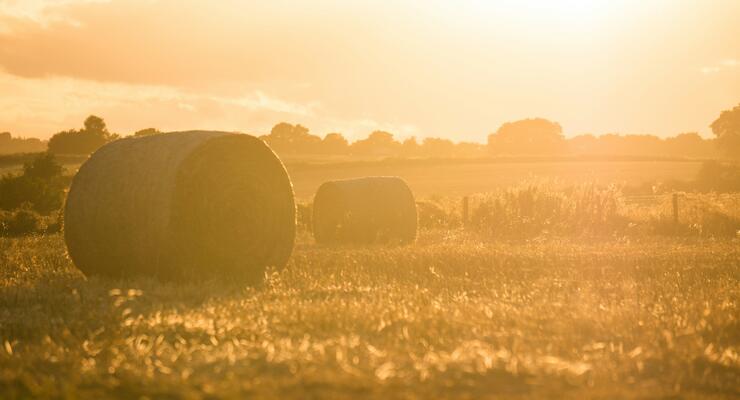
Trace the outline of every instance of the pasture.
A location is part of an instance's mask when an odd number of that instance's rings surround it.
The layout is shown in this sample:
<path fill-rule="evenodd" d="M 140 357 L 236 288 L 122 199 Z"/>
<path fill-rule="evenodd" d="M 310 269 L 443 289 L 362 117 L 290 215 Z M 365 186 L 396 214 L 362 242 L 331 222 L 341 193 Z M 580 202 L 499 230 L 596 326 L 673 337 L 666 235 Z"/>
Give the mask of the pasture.
<path fill-rule="evenodd" d="M 636 186 L 648 183 L 672 181 L 688 181 L 694 179 L 701 166 L 701 160 L 591 160 L 565 159 L 557 161 L 552 159 L 530 160 L 522 158 L 453 160 L 367 160 L 363 161 L 321 160 L 303 157 L 288 157 L 285 163 L 294 185 L 297 200 L 310 201 L 318 188 L 324 181 L 365 176 L 399 176 L 408 182 L 416 195 L 426 197 L 435 195 L 458 196 L 492 191 L 516 185 L 523 181 L 533 179 L 554 182 L 563 187 L 586 181 L 607 184 L 613 183 L 631 186 Z M 81 164 L 78 159 L 63 160 L 66 174 L 74 174 Z M 0 168 L 0 173 L 19 173 L 21 165 L 6 165 Z"/>
<path fill-rule="evenodd" d="M 635 180 L 650 174 L 668 179 L 690 173 L 697 164 L 681 163 L 653 166 L 642 164 L 549 164 L 541 170 L 563 169 L 551 186 L 472 196 L 471 209 L 484 223 L 461 227 L 458 194 L 505 187 L 512 179 L 539 178 L 536 164 L 470 164 L 431 167 L 422 165 L 399 168 L 424 203 L 434 205 L 437 215 L 421 210 L 419 239 L 411 245 L 317 245 L 303 220 L 293 255 L 284 271 L 268 270 L 264 284 L 256 287 L 218 278 L 196 283 L 158 281 L 151 278 L 85 278 L 69 261 L 61 234 L 0 239 L 0 396 L 9 399 L 36 398 L 419 398 L 665 398 L 720 399 L 740 396 L 740 311 L 740 247 L 737 196 L 694 195 L 680 201 L 691 206 L 678 224 L 670 221 L 670 197 L 635 203 L 611 190 L 559 192 L 562 182 L 577 181 L 601 171 L 601 182 Z M 380 163 L 358 164 L 343 168 L 305 167 L 291 171 L 299 199 L 310 200 L 310 191 L 325 179 L 390 173 Z M 506 213 L 500 215 L 482 205 L 503 199 Z M 488 171 L 491 179 L 472 179 Z"/>
<path fill-rule="evenodd" d="M 450 161 L 436 160 L 395 160 L 337 163 L 329 164 L 288 161 L 286 165 L 293 181 L 296 198 L 309 201 L 320 184 L 327 180 L 351 178 L 361 176 L 398 176 L 406 180 L 417 196 L 427 197 L 436 195 L 457 196 L 493 191 L 513 186 L 527 180 L 542 180 L 556 183 L 562 187 L 584 182 L 596 182 L 602 184 L 617 184 L 635 186 L 647 183 L 671 181 L 688 181 L 694 179 L 701 166 L 700 161 L 660 161 L 656 160 L 632 161 L 549 160 L 503 159 L 483 159 Z"/>
<path fill-rule="evenodd" d="M 293 257 L 284 272 L 271 271 L 262 287 L 251 288 L 232 282 L 217 280 L 194 284 L 163 284 L 149 279 L 113 280 L 84 278 L 69 262 L 60 236 L 0 240 L 0 339 L 0 391 L 4 398 L 368 398 L 372 397 L 413 398 L 663 398 L 678 395 L 700 399 L 728 398 L 740 395 L 738 303 L 740 247 L 737 240 L 651 238 L 606 240 L 560 239 L 491 242 L 461 231 L 425 230 L 416 244 L 402 247 L 319 247 L 303 232 Z"/>

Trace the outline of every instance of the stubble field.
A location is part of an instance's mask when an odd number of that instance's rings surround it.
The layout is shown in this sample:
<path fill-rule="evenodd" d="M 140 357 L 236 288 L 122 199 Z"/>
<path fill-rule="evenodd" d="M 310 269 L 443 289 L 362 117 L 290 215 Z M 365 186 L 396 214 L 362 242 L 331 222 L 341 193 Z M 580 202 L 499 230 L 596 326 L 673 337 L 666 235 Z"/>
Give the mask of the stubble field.
<path fill-rule="evenodd" d="M 657 398 L 731 398 L 740 395 L 739 325 L 738 320 L 740 249 L 737 239 L 612 239 L 597 241 L 575 238 L 493 242 L 459 230 L 424 230 L 416 244 L 402 247 L 319 247 L 303 231 L 291 262 L 284 271 L 270 271 L 264 286 L 250 289 L 234 282 L 216 281 L 193 284 L 165 284 L 145 279 L 123 280 L 85 279 L 69 262 L 60 236 L 0 240 L 0 392 L 3 398 L 378 398 Z"/>

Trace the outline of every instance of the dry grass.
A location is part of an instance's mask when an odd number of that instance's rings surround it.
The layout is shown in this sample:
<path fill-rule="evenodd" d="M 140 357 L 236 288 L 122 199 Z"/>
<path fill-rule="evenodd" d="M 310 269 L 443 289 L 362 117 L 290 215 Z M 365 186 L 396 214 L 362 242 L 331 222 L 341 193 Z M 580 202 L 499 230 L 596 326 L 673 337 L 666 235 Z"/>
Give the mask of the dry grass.
<path fill-rule="evenodd" d="M 334 163 L 315 164 L 287 162 L 286 166 L 294 184 L 296 197 L 302 201 L 310 201 L 319 186 L 325 181 L 363 176 L 399 176 L 407 182 L 417 197 L 426 197 L 442 193 L 448 196 L 461 196 L 484 192 L 491 192 L 518 185 L 523 181 L 535 179 L 556 182 L 559 187 L 565 187 L 580 183 L 593 181 L 603 184 L 621 184 L 635 186 L 676 180 L 691 181 L 697 176 L 702 164 L 698 161 L 594 161 L 530 162 L 513 158 L 510 162 L 481 160 L 477 162 L 427 160 L 416 162 L 397 161 L 338 164 Z"/>
<path fill-rule="evenodd" d="M 290 264 L 283 272 L 270 274 L 263 288 L 245 288 L 230 282 L 211 281 L 198 284 L 161 284 L 149 279 L 122 280 L 84 279 L 66 258 L 60 236 L 0 240 L 0 398 L 38 398 L 354 398 L 373 397 L 414 398 L 473 398 L 496 397 L 539 398 L 727 398 L 740 396 L 740 328 L 738 320 L 740 245 L 736 238 L 723 240 L 646 238 L 599 241 L 541 239 L 525 242 L 482 242 L 457 230 L 424 231 L 415 245 L 404 247 L 358 247 L 330 248 L 313 245 L 304 232 Z"/>
<path fill-rule="evenodd" d="M 528 239 L 546 236 L 578 238 L 630 237 L 636 239 L 653 235 L 688 237 L 692 236 L 733 238 L 740 237 L 740 194 L 715 194 L 677 193 L 678 221 L 674 218 L 673 194 L 641 196 L 625 196 L 616 185 L 602 186 L 591 183 L 562 188 L 550 182 L 533 182 L 489 193 L 468 196 L 469 217 L 466 227 L 488 239 Z M 449 229 L 459 227 L 462 223 L 462 197 L 437 197 L 433 196 L 419 202 L 419 223 L 421 227 Z"/>

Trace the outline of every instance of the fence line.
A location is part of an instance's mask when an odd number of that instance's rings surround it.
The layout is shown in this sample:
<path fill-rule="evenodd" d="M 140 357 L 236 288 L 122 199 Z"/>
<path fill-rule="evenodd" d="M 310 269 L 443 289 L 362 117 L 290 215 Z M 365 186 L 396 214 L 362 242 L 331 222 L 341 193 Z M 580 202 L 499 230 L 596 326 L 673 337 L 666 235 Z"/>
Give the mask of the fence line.
<path fill-rule="evenodd" d="M 635 207 L 649 207 L 654 208 L 661 207 L 666 217 L 671 218 L 676 222 L 680 221 L 682 216 L 704 212 L 719 208 L 740 216 L 740 193 L 696 193 L 674 192 L 670 193 L 641 195 L 623 195 L 618 197 L 624 205 Z M 460 215 L 464 225 L 470 224 L 475 208 L 491 194 L 478 193 L 463 196 L 460 205 Z"/>

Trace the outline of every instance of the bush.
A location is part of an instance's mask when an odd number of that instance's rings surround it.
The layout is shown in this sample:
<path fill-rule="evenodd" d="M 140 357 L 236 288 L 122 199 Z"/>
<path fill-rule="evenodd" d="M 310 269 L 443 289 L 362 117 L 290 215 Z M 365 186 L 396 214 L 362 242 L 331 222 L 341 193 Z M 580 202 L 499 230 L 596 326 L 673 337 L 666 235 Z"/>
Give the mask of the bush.
<path fill-rule="evenodd" d="M 25 203 L 30 203 L 32 209 L 42 214 L 46 215 L 60 208 L 62 204 L 65 184 L 62 174 L 62 168 L 55 160 L 53 155 L 49 153 L 43 153 L 24 165 L 24 171 L 22 175 L 15 176 L 9 174 L 0 178 L 0 209 L 7 210 L 15 210 Z"/>
<path fill-rule="evenodd" d="M 702 191 L 729 192 L 736 192 L 740 191 L 740 166 L 733 164 L 724 164 L 714 161 L 703 163 L 701 168 L 697 175 L 694 185 L 697 189 Z"/>
<path fill-rule="evenodd" d="M 26 203 L 20 208 L 12 212 L 0 212 L 0 231 L 3 236 L 22 236 L 38 232 L 41 225 L 41 217 L 30 208 L 30 205 Z"/>

